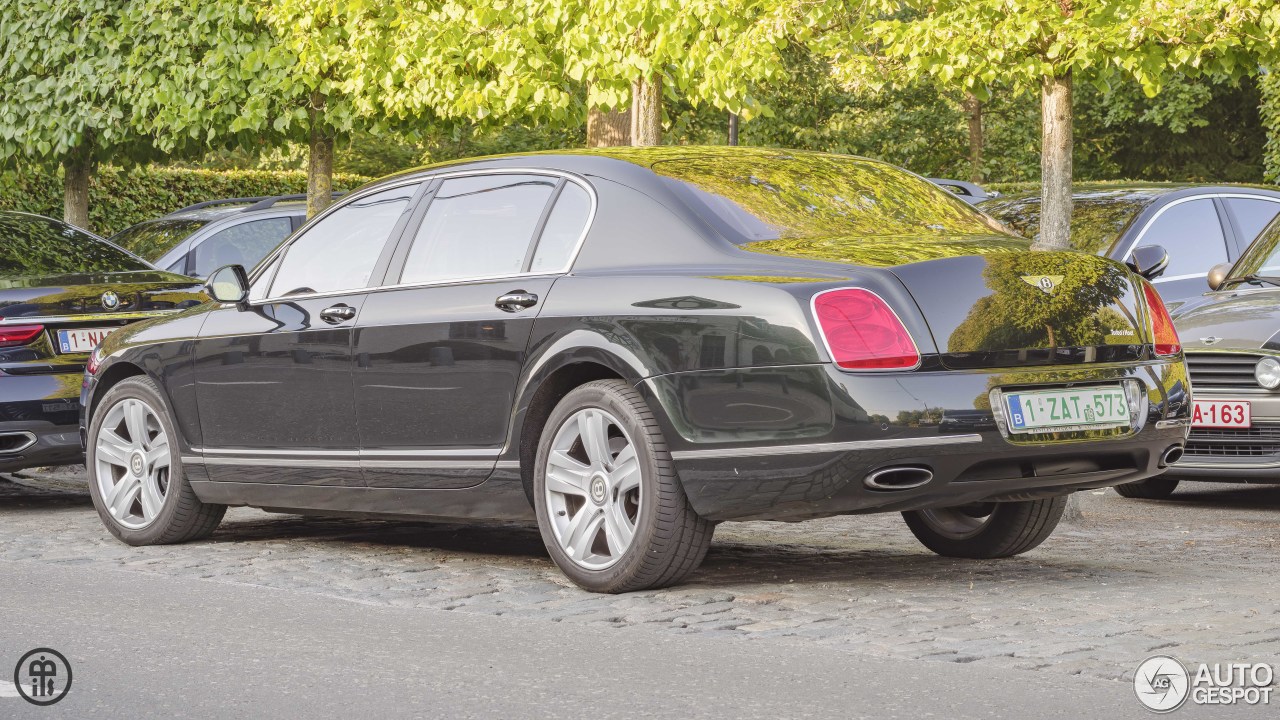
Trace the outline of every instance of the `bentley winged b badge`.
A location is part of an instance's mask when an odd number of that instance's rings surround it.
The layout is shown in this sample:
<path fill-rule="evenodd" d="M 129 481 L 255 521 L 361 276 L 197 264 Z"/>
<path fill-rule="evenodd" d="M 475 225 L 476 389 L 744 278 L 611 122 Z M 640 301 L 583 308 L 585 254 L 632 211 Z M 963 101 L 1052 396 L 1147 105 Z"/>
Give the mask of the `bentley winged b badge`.
<path fill-rule="evenodd" d="M 1065 276 L 1057 275 L 1028 275 L 1026 276 L 1020 276 L 1022 280 L 1030 285 L 1039 289 L 1045 293 L 1052 295 Z"/>

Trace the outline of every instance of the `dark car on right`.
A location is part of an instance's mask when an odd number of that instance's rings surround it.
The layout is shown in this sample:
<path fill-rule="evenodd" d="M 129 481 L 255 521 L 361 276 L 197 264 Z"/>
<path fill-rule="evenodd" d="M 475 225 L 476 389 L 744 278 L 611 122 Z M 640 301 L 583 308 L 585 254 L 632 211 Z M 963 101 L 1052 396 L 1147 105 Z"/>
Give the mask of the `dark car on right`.
<path fill-rule="evenodd" d="M 1205 276 L 1213 266 L 1238 259 L 1268 223 L 1280 213 L 1280 190 L 1243 186 L 1146 185 L 1084 184 L 1075 186 L 1071 238 L 1074 249 L 1126 262 L 1137 247 L 1156 244 L 1168 250 L 1169 266 L 1154 283 L 1170 309 L 1205 292 Z M 1039 232 L 1041 198 L 1036 195 L 1013 195 L 979 202 L 977 206 L 1023 236 L 1034 240 Z"/>

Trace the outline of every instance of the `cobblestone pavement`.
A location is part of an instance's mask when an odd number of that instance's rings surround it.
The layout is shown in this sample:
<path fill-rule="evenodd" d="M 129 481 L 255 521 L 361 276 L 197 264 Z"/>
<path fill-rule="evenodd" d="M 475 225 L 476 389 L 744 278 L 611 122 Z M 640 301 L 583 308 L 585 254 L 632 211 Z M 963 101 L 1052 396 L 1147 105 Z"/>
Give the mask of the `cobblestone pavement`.
<path fill-rule="evenodd" d="M 677 588 L 619 596 L 589 595 L 570 585 L 551 564 L 534 529 L 504 526 L 469 526 L 310 518 L 234 508 L 212 540 L 182 546 L 131 548 L 117 542 L 102 528 L 76 471 L 0 477 L 0 561 L 111 566 L 147 573 L 298 590 L 370 604 L 428 608 L 617 626 L 641 626 L 654 632 L 733 636 L 746 639 L 784 636 L 884 657 L 920 659 L 1129 680 L 1139 661 L 1159 651 L 1192 662 L 1280 662 L 1280 487 L 1187 484 L 1168 502 L 1126 500 L 1107 490 L 1084 494 L 1081 515 L 1029 554 L 1001 561 L 961 561 L 936 557 L 917 544 L 897 514 L 838 518 L 802 523 L 733 523 L 721 525 L 706 563 L 690 582 Z"/>

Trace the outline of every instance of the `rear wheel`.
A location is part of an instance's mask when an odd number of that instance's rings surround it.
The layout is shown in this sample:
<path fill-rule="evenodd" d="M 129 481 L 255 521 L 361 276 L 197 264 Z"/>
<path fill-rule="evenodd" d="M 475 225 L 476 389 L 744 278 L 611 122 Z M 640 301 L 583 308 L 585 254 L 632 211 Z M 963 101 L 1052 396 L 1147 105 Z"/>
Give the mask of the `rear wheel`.
<path fill-rule="evenodd" d="M 88 429 L 86 465 L 90 475 L 91 496 L 102 521 L 113 535 L 129 545 L 171 544 L 206 537 L 216 528 L 225 513 L 226 506 L 203 503 L 196 497 L 183 473 L 175 432 L 163 399 L 153 381 L 145 377 L 131 377 L 110 388 L 101 401 Z"/>
<path fill-rule="evenodd" d="M 1114 488 L 1117 493 L 1125 498 L 1150 499 L 1167 499 L 1179 485 L 1179 479 L 1164 477 L 1154 477 L 1141 481 L 1119 485 Z"/>
<path fill-rule="evenodd" d="M 909 528 L 920 542 L 934 552 L 943 556 L 984 559 L 1013 556 L 1031 550 L 1045 540 L 1056 528 L 1066 506 L 1066 495 L 1042 500 L 998 503 L 975 503 L 961 506 L 904 512 L 903 516 Z"/>
<path fill-rule="evenodd" d="M 710 545 L 715 525 L 699 517 L 688 503 L 655 419 L 638 393 L 623 381 L 603 380 L 586 384 L 570 392 L 551 413 L 539 444 L 535 473 L 535 504 L 541 536 L 553 560 L 572 581 L 589 591 L 617 593 L 662 587 L 678 583 L 699 567 Z"/>

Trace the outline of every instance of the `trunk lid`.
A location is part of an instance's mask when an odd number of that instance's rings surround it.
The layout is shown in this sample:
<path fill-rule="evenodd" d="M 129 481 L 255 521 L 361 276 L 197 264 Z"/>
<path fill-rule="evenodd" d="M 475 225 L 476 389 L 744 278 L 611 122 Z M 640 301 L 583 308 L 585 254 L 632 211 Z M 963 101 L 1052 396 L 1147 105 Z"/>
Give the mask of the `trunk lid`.
<path fill-rule="evenodd" d="M 948 368 L 959 369 L 1068 363 L 1110 362 L 1138 359 L 1145 355 L 1145 310 L 1140 289 L 1126 267 L 1105 258 L 1075 253 L 1020 251 L 950 257 L 894 267 L 890 270 L 903 282 L 919 307 Z"/>
<path fill-rule="evenodd" d="M 21 320 L 40 321 L 45 318 L 121 319 L 127 317 L 141 317 L 192 306 L 203 302 L 206 298 L 201 291 L 202 283 L 196 279 L 156 270 L 100 274 L 65 274 L 41 276 L 12 277 L 0 279 L 0 318 L 11 323 Z"/>

